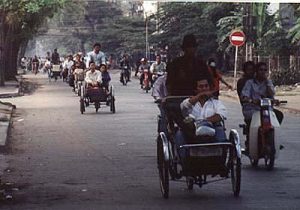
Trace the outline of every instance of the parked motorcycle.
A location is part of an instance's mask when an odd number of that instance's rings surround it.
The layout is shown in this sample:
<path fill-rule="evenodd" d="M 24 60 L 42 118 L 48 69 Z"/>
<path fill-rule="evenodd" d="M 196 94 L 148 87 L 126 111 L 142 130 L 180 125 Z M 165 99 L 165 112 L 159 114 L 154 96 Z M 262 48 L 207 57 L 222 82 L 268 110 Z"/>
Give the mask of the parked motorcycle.
<path fill-rule="evenodd" d="M 243 133 L 248 136 L 248 150 L 243 153 L 248 156 L 250 160 L 252 166 L 256 167 L 258 165 L 259 159 L 265 159 L 265 165 L 268 170 L 272 170 L 274 166 L 275 160 L 278 156 L 280 150 L 284 147 L 281 145 L 280 132 L 280 125 L 275 114 L 273 110 L 273 105 L 277 105 L 287 103 L 287 101 L 280 101 L 268 98 L 264 98 L 259 100 L 260 110 L 253 113 L 250 125 L 249 130 L 247 128 L 245 124 L 240 125 L 243 129 Z"/>

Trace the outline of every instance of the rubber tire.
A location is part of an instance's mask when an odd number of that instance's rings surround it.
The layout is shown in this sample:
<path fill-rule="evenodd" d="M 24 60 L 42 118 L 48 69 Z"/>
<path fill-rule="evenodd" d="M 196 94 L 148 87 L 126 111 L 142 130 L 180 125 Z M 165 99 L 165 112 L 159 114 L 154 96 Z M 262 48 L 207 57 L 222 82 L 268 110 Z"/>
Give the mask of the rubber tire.
<path fill-rule="evenodd" d="M 169 172 L 168 168 L 169 166 L 169 162 L 165 160 L 163 150 L 163 146 L 162 141 L 160 137 L 158 137 L 157 144 L 157 155 L 158 169 L 159 173 L 160 187 L 163 198 L 167 199 L 169 196 Z"/>
<path fill-rule="evenodd" d="M 80 111 L 82 115 L 85 111 L 85 109 L 84 100 L 82 99 L 80 99 Z"/>
<path fill-rule="evenodd" d="M 269 171 L 273 170 L 275 161 L 275 155 L 276 151 L 274 141 L 274 131 L 270 131 L 267 135 L 266 137 L 269 143 L 269 149 L 267 150 L 268 154 L 267 153 L 267 158 L 265 158 L 265 165 L 268 171 L 269 169 Z"/>
<path fill-rule="evenodd" d="M 232 160 L 231 169 L 231 175 L 232 189 L 235 197 L 238 197 L 240 192 L 241 178 L 241 159 L 237 156 L 236 152 L 234 152 L 232 153 L 233 157 L 231 157 L 233 161 Z"/>
<path fill-rule="evenodd" d="M 114 113 L 116 112 L 115 105 L 115 100 L 114 96 L 111 96 L 110 109 L 111 112 Z"/>

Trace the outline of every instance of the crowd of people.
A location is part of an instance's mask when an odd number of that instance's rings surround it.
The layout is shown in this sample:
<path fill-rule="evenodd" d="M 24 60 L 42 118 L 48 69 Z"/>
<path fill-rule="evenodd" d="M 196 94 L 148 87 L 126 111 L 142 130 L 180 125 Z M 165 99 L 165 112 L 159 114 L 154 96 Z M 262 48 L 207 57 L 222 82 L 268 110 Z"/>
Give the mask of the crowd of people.
<path fill-rule="evenodd" d="M 152 90 L 152 95 L 154 99 L 158 103 L 162 116 L 166 114 L 162 105 L 164 100 L 168 96 L 190 96 L 180 104 L 181 114 L 183 118 L 192 114 L 199 125 L 205 124 L 216 129 L 216 140 L 221 141 L 226 140 L 224 130 L 220 129 L 222 123 L 226 118 L 226 108 L 223 103 L 219 100 L 220 88 L 220 83 L 225 84 L 230 90 L 233 87 L 223 79 L 221 72 L 217 68 L 216 59 L 210 58 L 206 61 L 196 54 L 198 44 L 194 34 L 187 34 L 183 39 L 181 47 L 183 51 L 183 55 L 175 59 L 167 64 L 162 61 L 161 55 L 157 54 L 155 61 L 151 63 L 145 58 L 142 57 L 135 68 L 135 76 L 139 77 L 140 84 L 142 89 L 146 71 Z M 108 91 L 109 83 L 111 79 L 107 66 L 107 61 L 105 55 L 101 50 L 101 43 L 95 43 L 92 51 L 88 52 L 84 60 L 82 53 L 67 56 L 62 62 L 56 48 L 51 56 L 49 51 L 44 62 L 36 56 L 30 60 L 23 58 L 21 62 L 22 67 L 28 69 L 30 65 L 32 72 L 36 74 L 39 69 L 50 70 L 52 65 L 61 64 L 63 80 L 73 86 L 75 81 L 79 80 L 84 80 L 88 87 L 103 87 Z M 255 110 L 259 110 L 258 99 L 265 97 L 273 98 L 275 94 L 274 86 L 267 74 L 268 71 L 266 63 L 260 62 L 256 64 L 252 61 L 248 61 L 243 64 L 243 76 L 237 81 L 237 91 L 242 109 L 246 125 L 249 127 L 252 115 Z M 125 53 L 120 61 L 120 82 L 123 83 L 125 77 L 128 83 L 131 81 L 131 72 L 134 68 L 129 59 L 129 55 Z M 178 146 L 186 142 L 185 137 L 180 129 L 176 135 Z M 282 122 L 283 115 L 279 110 L 273 109 L 280 123 Z M 246 140 L 246 147 L 249 144 Z M 122 76 L 126 73 L 127 77 Z M 162 129 L 166 129 L 165 125 Z"/>

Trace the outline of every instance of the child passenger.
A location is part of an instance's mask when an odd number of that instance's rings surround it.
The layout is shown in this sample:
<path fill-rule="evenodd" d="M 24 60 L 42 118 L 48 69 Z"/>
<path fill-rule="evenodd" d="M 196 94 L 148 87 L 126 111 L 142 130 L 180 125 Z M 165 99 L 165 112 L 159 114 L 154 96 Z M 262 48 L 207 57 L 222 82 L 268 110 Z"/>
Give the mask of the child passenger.
<path fill-rule="evenodd" d="M 102 65 L 101 63 L 100 68 L 102 79 L 102 87 L 105 87 L 106 91 L 110 90 L 109 89 L 109 83 L 111 79 L 109 72 L 107 70 L 107 66 L 103 64 Z"/>

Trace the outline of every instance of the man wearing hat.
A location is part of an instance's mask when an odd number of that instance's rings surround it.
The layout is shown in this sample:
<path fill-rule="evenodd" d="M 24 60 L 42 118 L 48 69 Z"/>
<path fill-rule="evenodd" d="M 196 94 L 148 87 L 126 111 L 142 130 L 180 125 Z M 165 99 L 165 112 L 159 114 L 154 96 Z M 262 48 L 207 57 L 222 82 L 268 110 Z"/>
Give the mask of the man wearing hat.
<path fill-rule="evenodd" d="M 168 74 L 166 83 L 167 89 L 169 96 L 181 96 L 194 95 L 194 91 L 196 86 L 196 82 L 200 79 L 206 78 L 211 84 L 212 79 L 210 75 L 206 64 L 200 57 L 196 56 L 197 43 L 194 34 L 189 34 L 184 36 L 182 45 L 181 47 L 184 52 L 184 55 L 179 57 L 175 59 L 167 65 L 166 70 Z"/>

